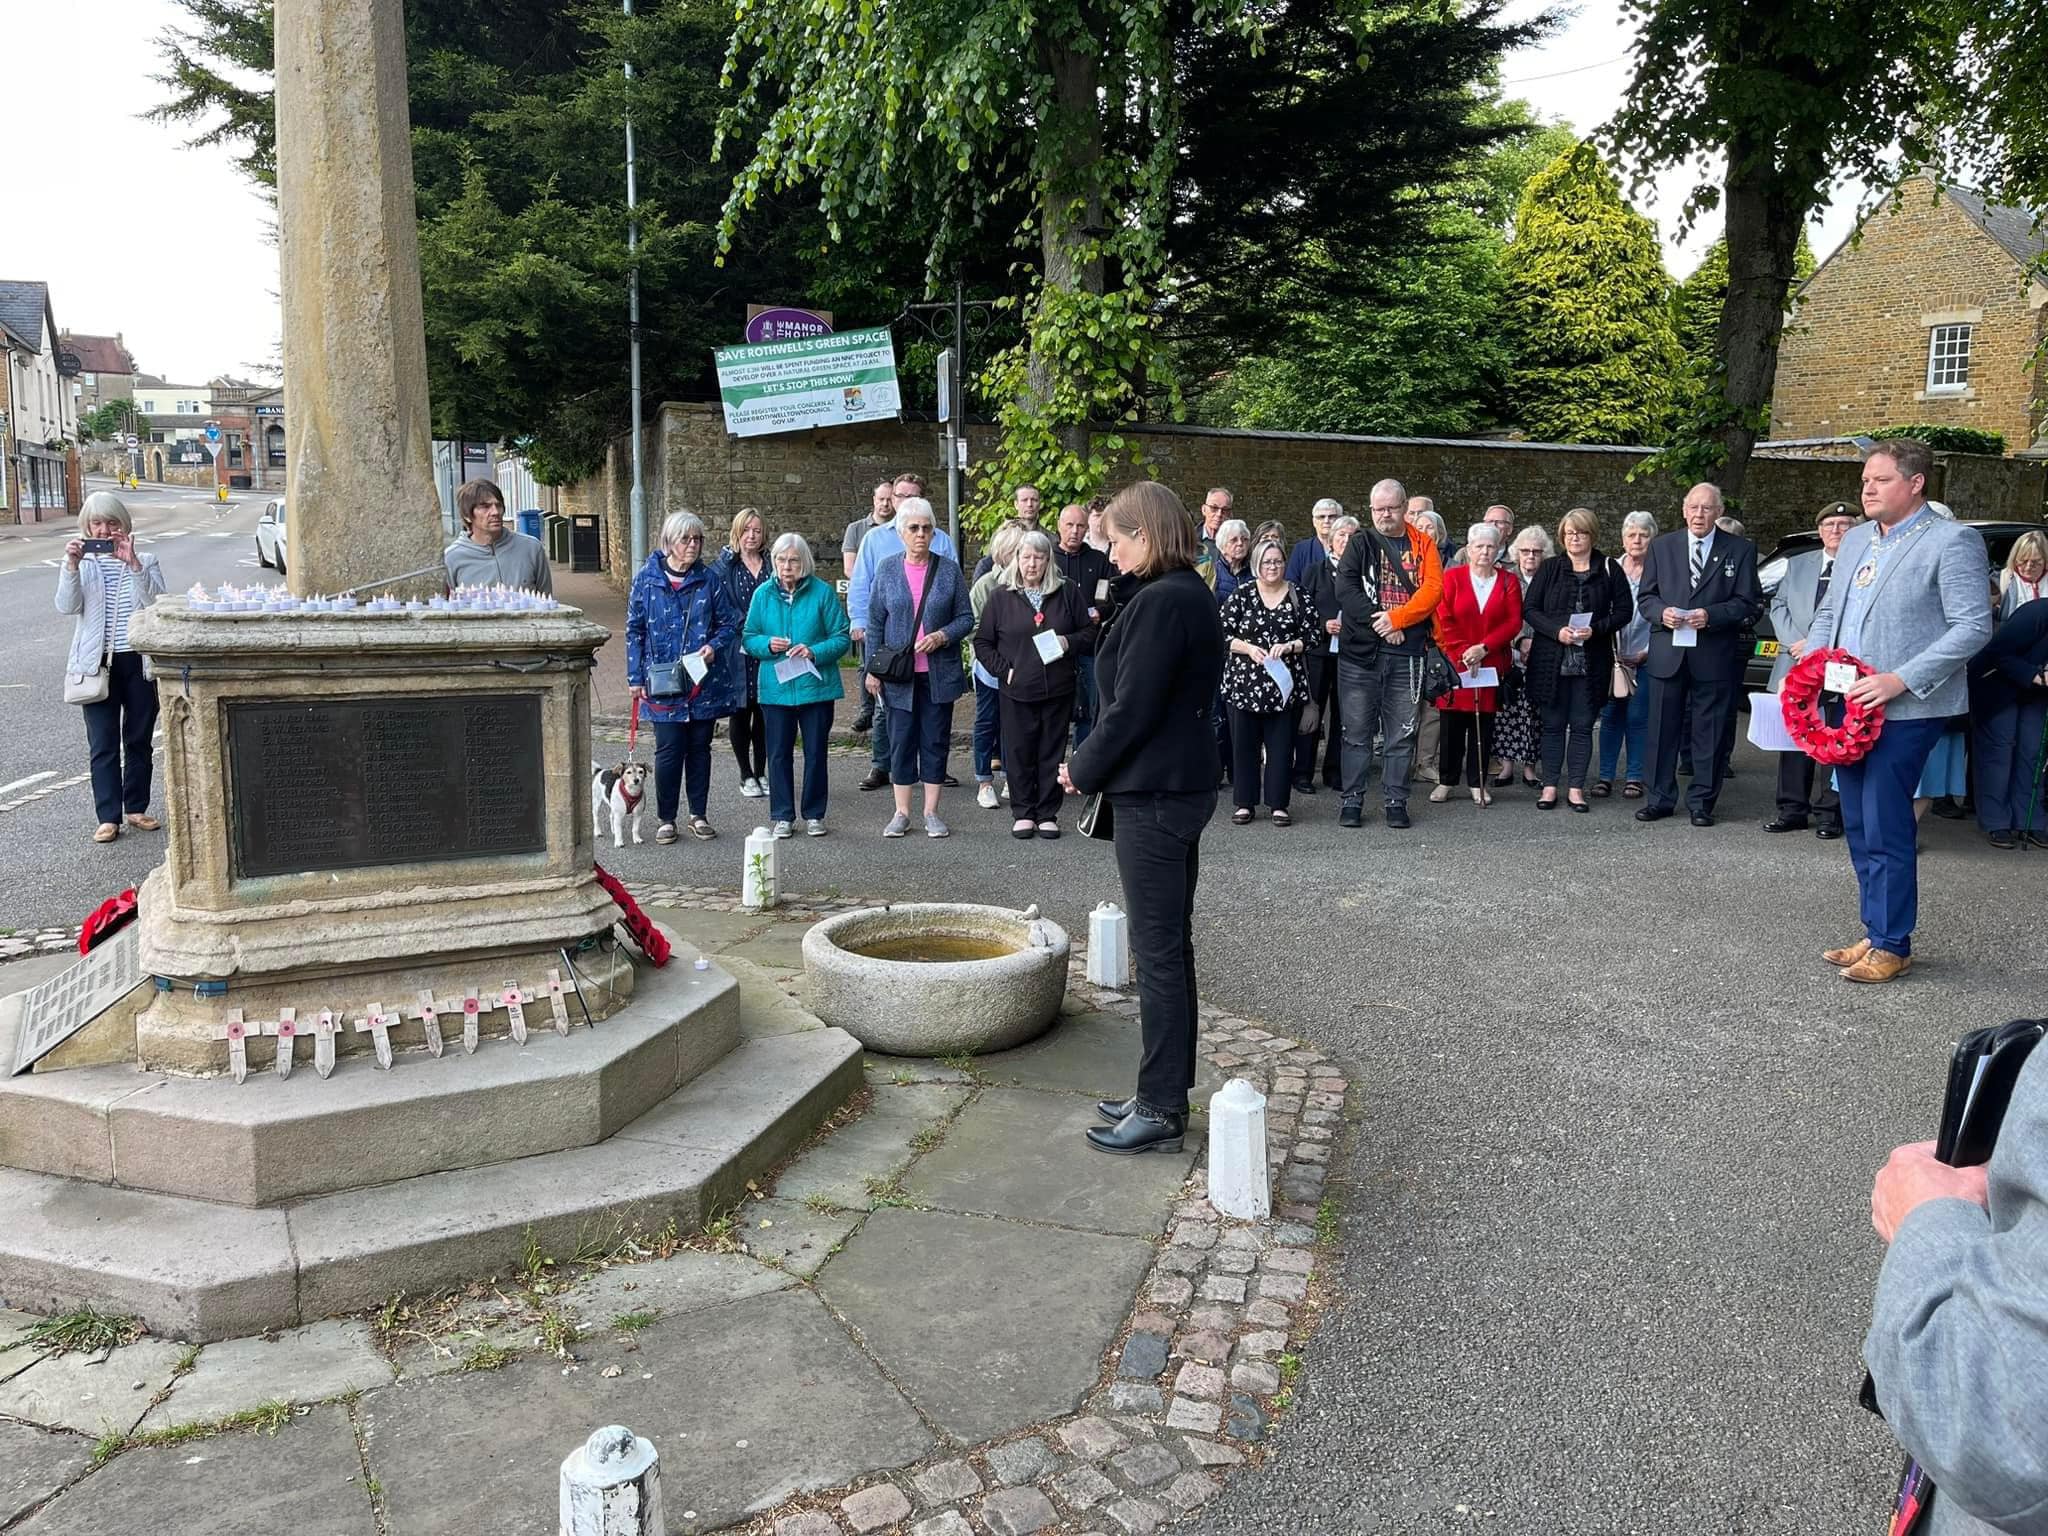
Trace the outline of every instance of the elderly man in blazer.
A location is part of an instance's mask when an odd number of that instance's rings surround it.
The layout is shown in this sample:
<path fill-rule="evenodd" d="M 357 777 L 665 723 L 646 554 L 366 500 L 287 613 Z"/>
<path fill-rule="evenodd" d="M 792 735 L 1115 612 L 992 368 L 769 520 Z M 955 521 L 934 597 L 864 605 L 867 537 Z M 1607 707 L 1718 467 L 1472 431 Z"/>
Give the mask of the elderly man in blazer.
<path fill-rule="evenodd" d="M 1792 647 L 1806 640 L 1817 608 L 1833 582 L 1836 558 L 1844 535 L 1862 519 L 1859 510 L 1847 501 L 1832 501 L 1820 508 L 1816 524 L 1822 547 L 1792 557 L 1780 582 L 1770 596 L 1769 611 L 1779 650 L 1770 674 L 1769 691 L 1776 694 L 1795 660 Z M 1778 753 L 1777 816 L 1763 824 L 1767 833 L 1780 834 L 1807 829 L 1810 824 L 1822 840 L 1841 837 L 1840 802 L 1823 771 L 1819 791 L 1814 791 L 1815 761 L 1797 750 Z"/>
<path fill-rule="evenodd" d="M 1865 757 L 1838 770 L 1844 826 L 1859 887 L 1864 939 L 1823 953 L 1847 981 L 1883 983 L 1902 975 L 1911 965 L 1910 937 L 1917 921 L 1917 853 L 1913 798 L 1922 770 L 1948 719 L 1967 710 L 1966 663 L 1991 637 L 1988 556 L 1976 530 L 1932 510 L 1924 492 L 1933 454 L 1917 439 L 1883 441 L 1864 460 L 1862 506 L 1871 520 L 1846 534 L 1837 555 L 1837 571 L 1798 655 L 1813 647 L 1841 648 L 1874 669 L 1847 688 L 1846 697 L 1865 706 L 1883 704 L 1886 716 L 1876 742 Z"/>
<path fill-rule="evenodd" d="M 1731 727 L 1746 660 L 1744 637 L 1763 607 L 1754 542 L 1715 527 L 1725 508 L 1719 488 L 1706 482 L 1690 489 L 1683 505 L 1684 528 L 1658 537 L 1650 546 L 1638 592 L 1640 614 L 1651 623 L 1650 651 L 1643 669 L 1649 676 L 1649 742 L 1651 781 L 1647 803 L 1635 813 L 1637 821 L 1654 822 L 1675 814 L 1681 724 L 1690 702 L 1691 754 L 1695 772 L 1687 795 L 1691 821 L 1695 827 L 1712 826 L 1723 770 L 1722 739 Z"/>

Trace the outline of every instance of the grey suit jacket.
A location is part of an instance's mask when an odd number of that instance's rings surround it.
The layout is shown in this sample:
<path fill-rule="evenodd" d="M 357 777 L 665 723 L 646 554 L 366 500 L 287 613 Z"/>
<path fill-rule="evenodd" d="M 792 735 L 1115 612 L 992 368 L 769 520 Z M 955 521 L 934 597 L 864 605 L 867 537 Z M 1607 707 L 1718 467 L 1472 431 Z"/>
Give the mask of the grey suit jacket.
<path fill-rule="evenodd" d="M 1792 558 L 1781 580 L 1769 599 L 1768 611 L 1780 649 L 1772 667 L 1768 688 L 1775 692 L 1795 661 L 1791 653 L 1792 642 L 1806 640 L 1811 630 L 1816 608 L 1814 595 L 1824 554 L 1822 550 L 1811 550 Z M 1836 575 L 1845 574 L 1838 561 L 1835 570 Z"/>
<path fill-rule="evenodd" d="M 1953 1198 L 1924 1202 L 1901 1223 L 1882 1265 L 1864 1351 L 1887 1423 L 1901 1444 L 1927 1469 L 1938 1487 L 1931 1528 L 1935 1536 L 1981 1536 L 2048 1530 L 2048 1445 L 2040 1431 L 2048 1416 L 2048 1174 L 2048 1050 L 2037 1049 L 2023 1068 L 1989 1165 L 1989 1210 Z"/>
<path fill-rule="evenodd" d="M 1910 543 L 1882 565 L 1863 622 L 1860 659 L 1878 671 L 1896 673 L 1908 690 L 1885 706 L 1887 718 L 1949 718 L 1967 713 L 1968 703 L 1964 665 L 1991 636 L 1988 557 L 1981 535 L 1967 525 L 1932 514 L 1910 533 Z M 1844 602 L 1877 534 L 1873 521 L 1850 529 L 1839 548 L 1834 579 L 1812 622 L 1809 637 L 1817 645 L 1836 645 Z"/>

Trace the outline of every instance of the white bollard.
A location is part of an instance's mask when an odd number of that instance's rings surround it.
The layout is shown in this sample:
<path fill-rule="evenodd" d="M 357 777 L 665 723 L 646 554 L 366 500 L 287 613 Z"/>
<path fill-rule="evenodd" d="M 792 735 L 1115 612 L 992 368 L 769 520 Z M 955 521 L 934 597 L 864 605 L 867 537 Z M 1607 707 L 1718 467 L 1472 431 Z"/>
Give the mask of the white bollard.
<path fill-rule="evenodd" d="M 778 840 L 773 837 L 771 828 L 762 826 L 750 833 L 745 841 L 742 886 L 742 904 L 744 908 L 758 910 L 776 906 L 779 892 Z"/>
<path fill-rule="evenodd" d="M 1114 903 L 1102 902 L 1090 915 L 1089 942 L 1086 964 L 1086 978 L 1093 985 L 1118 989 L 1125 987 L 1129 979 L 1128 917 Z"/>
<path fill-rule="evenodd" d="M 1264 1220 L 1271 1215 L 1270 1179 L 1268 1169 L 1265 1097 L 1242 1078 L 1233 1078 L 1210 1099 L 1209 1201 L 1223 1215 L 1248 1220 Z"/>
<path fill-rule="evenodd" d="M 560 1471 L 560 1536 L 665 1536 L 657 1453 L 651 1442 L 623 1426 L 610 1426 L 593 1433 L 586 1443 L 566 1456 Z"/>

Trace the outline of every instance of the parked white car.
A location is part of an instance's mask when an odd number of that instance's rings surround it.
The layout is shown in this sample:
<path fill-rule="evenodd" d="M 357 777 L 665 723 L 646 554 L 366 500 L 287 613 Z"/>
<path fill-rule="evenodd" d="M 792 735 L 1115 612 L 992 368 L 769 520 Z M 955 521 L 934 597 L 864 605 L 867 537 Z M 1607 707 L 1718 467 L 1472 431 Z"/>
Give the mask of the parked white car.
<path fill-rule="evenodd" d="M 286 503 L 282 497 L 267 501 L 256 528 L 256 542 L 259 565 L 267 569 L 274 567 L 281 574 L 286 571 L 287 539 Z"/>

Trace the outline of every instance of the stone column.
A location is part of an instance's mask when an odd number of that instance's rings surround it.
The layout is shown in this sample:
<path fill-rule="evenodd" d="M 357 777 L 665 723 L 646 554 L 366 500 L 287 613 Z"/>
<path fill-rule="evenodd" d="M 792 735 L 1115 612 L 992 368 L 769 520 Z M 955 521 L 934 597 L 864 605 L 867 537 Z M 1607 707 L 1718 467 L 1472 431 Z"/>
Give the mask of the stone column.
<path fill-rule="evenodd" d="M 286 413 L 289 583 L 296 594 L 329 593 L 437 564 L 444 541 L 434 483 L 401 0 L 275 0 L 276 113 Z M 427 579 L 406 585 L 415 591 L 440 585 Z"/>

